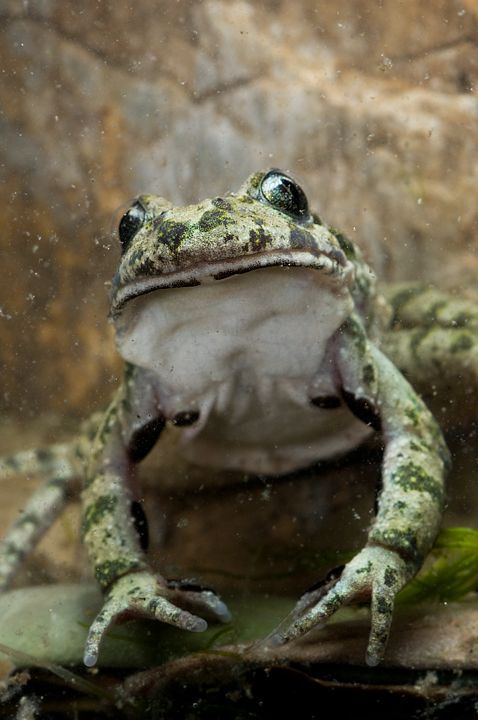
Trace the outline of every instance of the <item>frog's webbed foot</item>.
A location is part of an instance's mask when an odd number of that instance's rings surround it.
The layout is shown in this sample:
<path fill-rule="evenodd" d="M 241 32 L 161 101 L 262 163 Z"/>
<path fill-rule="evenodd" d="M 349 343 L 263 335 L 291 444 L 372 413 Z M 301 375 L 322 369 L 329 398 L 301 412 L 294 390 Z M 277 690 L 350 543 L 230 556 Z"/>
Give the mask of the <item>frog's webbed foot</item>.
<path fill-rule="evenodd" d="M 366 661 L 369 666 L 376 666 L 383 657 L 387 642 L 392 619 L 394 599 L 399 590 L 406 585 L 414 574 L 415 566 L 405 561 L 396 552 L 380 547 L 366 547 L 342 570 L 338 569 L 335 576 L 329 575 L 326 581 L 315 586 L 301 597 L 293 612 L 294 621 L 286 630 L 273 638 L 273 644 L 282 645 L 303 635 L 312 629 L 325 623 L 338 609 L 351 602 L 371 601 L 371 629 L 366 656 Z"/>
<path fill-rule="evenodd" d="M 222 622 L 227 622 L 231 619 L 227 607 L 213 591 L 201 588 L 186 581 L 166 581 L 160 576 L 147 571 L 140 571 L 119 578 L 111 587 L 105 599 L 105 604 L 90 627 L 85 646 L 84 661 L 86 666 L 90 667 L 96 664 L 101 643 L 111 626 L 138 617 L 154 619 L 194 632 L 203 632 L 207 627 L 207 621 L 193 614 L 189 610 L 200 613 Z"/>

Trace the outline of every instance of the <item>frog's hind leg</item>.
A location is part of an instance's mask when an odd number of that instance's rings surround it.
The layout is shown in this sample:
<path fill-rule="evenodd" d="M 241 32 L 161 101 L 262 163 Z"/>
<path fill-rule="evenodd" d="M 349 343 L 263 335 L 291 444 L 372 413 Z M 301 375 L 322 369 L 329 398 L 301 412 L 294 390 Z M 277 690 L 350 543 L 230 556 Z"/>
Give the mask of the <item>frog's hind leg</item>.
<path fill-rule="evenodd" d="M 392 307 L 393 315 L 390 328 L 383 338 L 380 348 L 403 373 L 423 398 L 444 430 L 451 430 L 457 425 L 476 420 L 478 413 L 478 303 L 457 294 L 441 292 L 430 287 L 410 283 L 381 288 L 383 294 Z"/>
<path fill-rule="evenodd" d="M 13 475 L 41 474 L 47 478 L 29 498 L 17 519 L 8 531 L 0 547 L 0 591 L 7 588 L 22 561 L 33 549 L 63 510 L 73 495 L 79 494 L 79 481 L 69 458 L 71 451 L 71 445 L 65 444 L 42 449 L 23 452 L 9 457 L 0 458 L 0 482 L 10 480 Z"/>

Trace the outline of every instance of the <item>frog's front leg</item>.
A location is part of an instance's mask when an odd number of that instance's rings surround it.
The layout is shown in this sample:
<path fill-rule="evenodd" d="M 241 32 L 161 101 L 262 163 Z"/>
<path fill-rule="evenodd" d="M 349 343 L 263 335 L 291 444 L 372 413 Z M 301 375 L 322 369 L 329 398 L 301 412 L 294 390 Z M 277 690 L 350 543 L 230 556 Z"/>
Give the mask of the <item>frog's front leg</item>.
<path fill-rule="evenodd" d="M 200 612 L 226 622 L 229 618 L 227 608 L 215 593 L 190 584 L 168 581 L 148 568 L 135 522 L 137 518 L 138 494 L 136 489 L 135 466 L 153 447 L 165 424 L 154 389 L 154 379 L 148 373 L 128 364 L 125 374 L 125 381 L 106 412 L 89 452 L 84 453 L 86 476 L 83 494 L 83 520 L 82 527 L 85 550 L 96 579 L 105 593 L 105 604 L 90 628 L 86 643 L 84 661 L 88 667 L 96 663 L 101 641 L 112 624 L 139 616 L 156 619 L 190 631 L 204 631 L 208 623 L 187 610 Z"/>
<path fill-rule="evenodd" d="M 391 623 L 395 596 L 415 575 L 433 544 L 441 521 L 444 497 L 444 482 L 448 461 L 448 453 L 440 430 L 433 417 L 401 374 L 387 358 L 367 341 L 359 320 L 351 318 L 342 329 L 337 344 L 337 365 L 344 397 L 352 412 L 381 431 L 385 446 L 382 473 L 382 486 L 376 519 L 369 532 L 366 547 L 345 567 L 337 581 L 311 590 L 302 597 L 295 609 L 295 622 L 276 640 L 280 645 L 300 636 L 327 619 L 339 608 L 350 602 L 371 601 L 371 629 L 366 658 L 368 665 L 375 666 L 383 657 Z"/>

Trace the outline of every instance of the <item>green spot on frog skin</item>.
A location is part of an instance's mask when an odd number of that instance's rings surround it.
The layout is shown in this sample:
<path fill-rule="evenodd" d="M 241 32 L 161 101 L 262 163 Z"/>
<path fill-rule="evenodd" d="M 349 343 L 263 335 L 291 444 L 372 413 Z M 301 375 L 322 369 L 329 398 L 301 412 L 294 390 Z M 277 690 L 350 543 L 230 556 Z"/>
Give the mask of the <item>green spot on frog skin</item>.
<path fill-rule="evenodd" d="M 215 209 L 207 210 L 196 224 L 192 226 L 191 230 L 197 230 L 200 232 L 209 232 L 220 226 L 229 227 L 227 226 L 236 225 L 236 217 L 231 217 L 231 213 L 219 208 Z"/>
<path fill-rule="evenodd" d="M 365 385 L 369 386 L 376 382 L 376 373 L 373 364 L 369 363 L 364 366 L 363 371 L 363 380 Z"/>
<path fill-rule="evenodd" d="M 422 559 L 418 552 L 418 547 L 416 533 L 409 530 L 401 530 L 392 527 L 385 529 L 381 529 L 373 528 L 371 534 L 371 540 L 391 549 L 398 553 L 402 557 L 407 558 L 415 565 Z"/>
<path fill-rule="evenodd" d="M 155 261 L 151 260 L 148 256 L 141 262 L 140 266 L 140 271 L 142 276 L 151 277 L 161 274 L 161 270 L 158 266 L 158 260 L 156 257 Z"/>
<path fill-rule="evenodd" d="M 390 602 L 383 599 L 379 599 L 381 600 L 377 603 L 377 609 L 380 614 L 384 614 L 388 615 L 392 612 L 393 608 L 393 603 Z"/>
<path fill-rule="evenodd" d="M 472 323 L 475 319 L 472 315 L 465 312 L 460 312 L 454 316 L 452 322 L 453 326 L 457 328 L 461 328 L 466 327 L 468 323 Z"/>
<path fill-rule="evenodd" d="M 432 324 L 436 323 L 439 311 L 446 307 L 446 300 L 441 300 L 432 304 L 428 311 L 428 323 Z"/>
<path fill-rule="evenodd" d="M 304 228 L 291 224 L 290 225 L 290 245 L 291 249 L 305 250 L 313 247 L 314 243 L 309 232 Z"/>
<path fill-rule="evenodd" d="M 354 261 L 356 257 L 355 247 L 349 238 L 335 228 L 330 228 L 330 232 L 334 235 L 338 242 L 347 259 Z"/>
<path fill-rule="evenodd" d="M 397 501 L 397 502 L 393 504 L 394 509 L 401 511 L 402 510 L 406 510 L 407 508 L 407 506 L 405 502 L 401 501 Z"/>
<path fill-rule="evenodd" d="M 125 362 L 123 378 L 124 378 L 124 382 L 127 383 L 134 378 L 137 373 L 137 367 L 131 363 L 127 362 Z"/>
<path fill-rule="evenodd" d="M 173 254 L 177 251 L 184 239 L 190 235 L 191 231 L 191 227 L 187 224 L 171 220 L 164 220 L 159 227 L 156 235 L 158 243 L 168 247 Z"/>
<path fill-rule="evenodd" d="M 426 472 L 421 466 L 413 462 L 409 462 L 404 464 L 394 473 L 392 478 L 395 484 L 408 491 L 425 492 L 431 495 L 438 505 L 442 506 L 444 499 L 444 493 L 442 485 L 433 477 Z"/>
<path fill-rule="evenodd" d="M 417 333 L 414 339 L 415 346 L 418 347 L 418 346 L 428 334 L 428 332 L 433 326 L 437 324 L 437 316 L 440 310 L 441 310 L 446 306 L 446 302 L 443 299 L 438 301 L 434 301 L 431 306 L 422 313 L 422 326 L 421 333 Z M 424 294 L 423 289 L 421 292 L 417 289 L 417 293 L 409 293 L 409 299 L 414 298 L 414 299 L 420 294 Z"/>
<path fill-rule="evenodd" d="M 316 212 L 311 212 L 311 216 L 315 224 L 322 226 L 325 225 L 325 224 L 320 215 Z M 332 232 L 333 232 L 332 228 L 331 231 Z"/>
<path fill-rule="evenodd" d="M 116 560 L 107 560 L 97 565 L 94 571 L 95 578 L 102 588 L 106 588 L 112 584 L 115 580 L 125 574 L 130 570 L 137 566 L 137 562 L 124 559 L 120 559 Z"/>
<path fill-rule="evenodd" d="M 140 245 L 136 245 L 131 255 L 131 263 L 134 265 L 139 265 L 142 260 L 144 255 L 144 251 L 142 247 Z"/>
<path fill-rule="evenodd" d="M 18 470 L 22 467 L 21 466 L 18 462 L 16 457 L 14 456 L 10 456 L 3 461 L 6 466 L 13 470 Z"/>
<path fill-rule="evenodd" d="M 429 431 L 433 433 L 435 429 L 439 432 L 433 437 L 440 442 L 441 437 L 441 433 L 436 423 L 430 416 L 427 410 L 414 393 L 410 392 L 407 397 L 407 406 L 404 411 L 404 413 L 408 418 L 414 427 L 419 427 L 424 424 L 428 424 Z"/>
<path fill-rule="evenodd" d="M 411 338 L 410 345 L 410 350 L 418 361 L 418 351 L 421 344 L 428 336 L 432 330 L 432 326 L 431 325 L 425 328 L 414 331 Z"/>
<path fill-rule="evenodd" d="M 394 294 L 389 298 L 393 311 L 392 326 L 394 326 L 401 323 L 400 311 L 404 308 L 407 303 L 421 295 L 423 295 L 429 290 L 425 287 L 421 286 L 417 286 L 412 288 L 407 288 L 406 290 L 400 291 Z"/>
<path fill-rule="evenodd" d="M 131 384 L 129 383 L 124 386 L 124 391 L 121 398 L 120 402 L 122 411 L 128 413 L 131 409 Z"/>
<path fill-rule="evenodd" d="M 398 579 L 399 581 L 399 576 L 396 570 L 392 568 L 386 568 L 384 575 L 384 584 L 388 587 L 392 587 L 397 584 Z"/>
<path fill-rule="evenodd" d="M 112 513 L 118 501 L 117 496 L 111 495 L 103 495 L 98 498 L 95 503 L 86 508 L 83 515 L 82 530 L 84 536 L 93 526 L 98 524 L 105 516 Z"/>
<path fill-rule="evenodd" d="M 249 243 L 253 250 L 256 251 L 265 250 L 268 244 L 272 243 L 272 238 L 261 228 L 256 229 L 251 229 L 249 233 Z"/>
<path fill-rule="evenodd" d="M 362 299 L 366 299 L 369 293 L 370 289 L 370 279 L 362 274 L 357 274 L 355 279 L 354 286 L 354 293 L 357 293 Z"/>
<path fill-rule="evenodd" d="M 86 489 L 90 487 L 94 483 L 96 475 L 91 475 L 93 476 L 86 476 L 84 480 L 84 488 Z"/>
<path fill-rule="evenodd" d="M 455 338 L 450 348 L 451 353 L 456 353 L 463 352 L 469 350 L 474 346 L 474 342 L 471 334 L 467 332 L 463 332 Z"/>
<path fill-rule="evenodd" d="M 254 204 L 254 199 L 248 195 L 244 195 L 244 196 L 239 197 L 236 202 L 240 204 L 244 204 L 249 205 Z"/>
<path fill-rule="evenodd" d="M 257 190 L 259 187 L 263 177 L 264 177 L 264 172 L 258 172 L 253 175 L 250 179 L 250 184 L 252 188 Z"/>
<path fill-rule="evenodd" d="M 17 523 L 19 527 L 24 525 L 31 524 L 35 525 L 38 524 L 38 519 L 39 521 L 38 515 L 30 513 L 28 514 L 24 514 L 19 517 L 17 521 Z"/>
<path fill-rule="evenodd" d="M 352 316 L 347 319 L 347 321 L 343 324 L 342 329 L 351 339 L 357 351 L 362 358 L 365 355 L 366 349 L 366 338 L 364 330 L 361 324 Z"/>
<path fill-rule="evenodd" d="M 415 408 L 410 407 L 406 407 L 404 411 L 405 416 L 409 419 L 410 423 L 415 427 L 418 427 L 420 423 L 420 411 Z"/>
<path fill-rule="evenodd" d="M 153 614 L 155 614 L 157 610 L 161 608 L 162 604 L 161 600 L 156 598 L 151 600 L 148 604 L 148 610 Z"/>
<path fill-rule="evenodd" d="M 428 453 L 432 451 L 432 448 L 429 443 L 425 443 L 427 442 L 421 440 L 417 441 L 414 440 L 410 442 L 410 449 L 416 452 L 419 452 L 424 453 L 422 452 Z"/>
<path fill-rule="evenodd" d="M 100 471 L 92 475 L 87 475 L 84 480 L 84 489 L 87 489 L 93 485 L 93 484 L 104 474 Z"/>

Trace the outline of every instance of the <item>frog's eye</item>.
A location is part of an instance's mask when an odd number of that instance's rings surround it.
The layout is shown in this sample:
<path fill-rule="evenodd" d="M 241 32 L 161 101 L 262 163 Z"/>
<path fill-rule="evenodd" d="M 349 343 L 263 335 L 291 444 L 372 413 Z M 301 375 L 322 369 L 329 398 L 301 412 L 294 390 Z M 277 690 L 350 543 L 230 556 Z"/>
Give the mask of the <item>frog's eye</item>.
<path fill-rule="evenodd" d="M 135 200 L 133 204 L 129 204 L 129 209 L 123 213 L 118 225 L 118 237 L 122 247 L 123 251 L 126 250 L 131 241 L 144 224 L 147 216 L 146 211 L 143 205 L 139 200 Z M 124 211 L 124 206 L 120 209 Z"/>
<path fill-rule="evenodd" d="M 278 170 L 270 170 L 263 178 L 261 182 L 260 190 L 263 197 L 269 204 L 281 211 L 300 219 L 308 219 L 309 213 L 307 197 L 302 189 L 293 178 Z"/>

